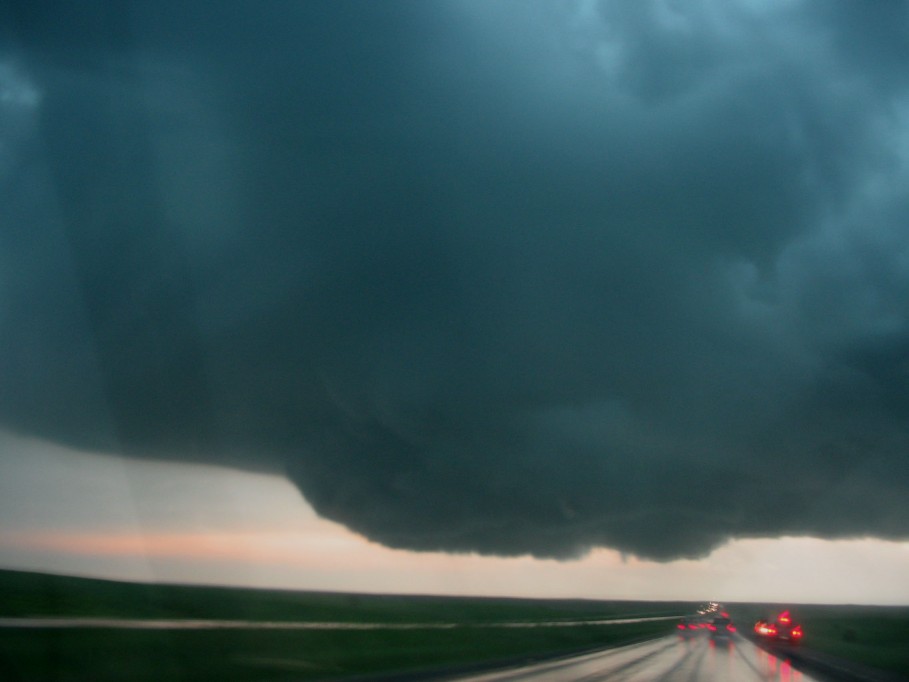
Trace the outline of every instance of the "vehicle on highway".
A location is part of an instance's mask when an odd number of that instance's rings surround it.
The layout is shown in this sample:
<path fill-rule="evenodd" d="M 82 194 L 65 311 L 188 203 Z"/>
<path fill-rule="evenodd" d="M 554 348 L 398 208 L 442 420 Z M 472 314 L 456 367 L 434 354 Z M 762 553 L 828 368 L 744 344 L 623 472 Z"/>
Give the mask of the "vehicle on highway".
<path fill-rule="evenodd" d="M 788 610 L 780 613 L 775 620 L 758 620 L 755 625 L 754 629 L 755 633 L 762 637 L 777 641 L 785 641 L 794 644 L 798 643 L 802 638 L 804 633 L 802 626 L 795 621 Z"/>
<path fill-rule="evenodd" d="M 701 606 L 698 611 L 698 614 L 705 617 L 709 617 L 721 611 L 721 606 L 719 602 L 712 601 Z"/>
<path fill-rule="evenodd" d="M 731 619 L 726 613 L 722 615 L 715 617 L 707 624 L 707 628 L 710 634 L 711 638 L 718 639 L 728 639 L 732 637 L 737 630 Z"/>
<path fill-rule="evenodd" d="M 689 637 L 696 635 L 704 626 L 702 622 L 696 617 L 685 616 L 677 625 L 677 631 L 680 636 Z"/>

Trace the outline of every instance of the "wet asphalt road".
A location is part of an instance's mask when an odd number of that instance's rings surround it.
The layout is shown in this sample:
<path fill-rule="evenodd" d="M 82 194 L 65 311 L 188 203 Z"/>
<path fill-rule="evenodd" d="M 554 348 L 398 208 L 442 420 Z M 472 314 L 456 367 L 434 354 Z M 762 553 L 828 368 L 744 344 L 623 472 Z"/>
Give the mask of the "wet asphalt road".
<path fill-rule="evenodd" d="M 757 647 L 749 641 L 737 636 L 729 640 L 713 640 L 707 636 L 698 634 L 687 639 L 676 635 L 644 643 L 501 671 L 457 678 L 458 682 L 497 682 L 524 680 L 543 682 L 562 682 L 573 681 L 596 682 L 602 680 L 628 682 L 695 682 L 706 681 L 818 682 L 816 678 L 794 669 L 789 662 Z"/>

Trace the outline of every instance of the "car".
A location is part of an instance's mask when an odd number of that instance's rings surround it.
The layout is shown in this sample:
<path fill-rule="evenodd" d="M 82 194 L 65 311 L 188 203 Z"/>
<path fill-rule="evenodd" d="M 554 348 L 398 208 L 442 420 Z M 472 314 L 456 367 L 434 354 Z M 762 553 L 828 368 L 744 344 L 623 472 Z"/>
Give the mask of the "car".
<path fill-rule="evenodd" d="M 776 641 L 784 641 L 795 644 L 802 640 L 804 633 L 802 626 L 795 621 L 788 610 L 780 613 L 775 620 L 758 620 L 755 625 L 754 629 L 756 634 L 762 637 Z"/>
<path fill-rule="evenodd" d="M 737 630 L 730 617 L 726 614 L 715 617 L 706 625 L 711 637 L 715 639 L 726 638 L 731 638 Z"/>
<path fill-rule="evenodd" d="M 679 635 L 685 637 L 689 637 L 698 633 L 703 626 L 696 617 L 683 617 L 676 627 Z"/>

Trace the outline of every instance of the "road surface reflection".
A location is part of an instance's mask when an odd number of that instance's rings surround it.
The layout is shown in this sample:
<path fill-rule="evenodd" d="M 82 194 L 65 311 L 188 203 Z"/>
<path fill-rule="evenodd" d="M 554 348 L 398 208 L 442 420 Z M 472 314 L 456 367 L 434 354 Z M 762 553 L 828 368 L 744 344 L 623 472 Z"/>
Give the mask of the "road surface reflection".
<path fill-rule="evenodd" d="M 563 682 L 581 680 L 588 682 L 608 681 L 613 682 L 678 682 L 709 681 L 817 682 L 815 678 L 794 669 L 789 662 L 760 649 L 750 642 L 737 636 L 727 639 L 712 639 L 703 632 L 688 636 L 672 636 L 649 642 L 558 660 L 460 678 L 460 682 L 496 682 L 526 680 L 541 682 Z"/>

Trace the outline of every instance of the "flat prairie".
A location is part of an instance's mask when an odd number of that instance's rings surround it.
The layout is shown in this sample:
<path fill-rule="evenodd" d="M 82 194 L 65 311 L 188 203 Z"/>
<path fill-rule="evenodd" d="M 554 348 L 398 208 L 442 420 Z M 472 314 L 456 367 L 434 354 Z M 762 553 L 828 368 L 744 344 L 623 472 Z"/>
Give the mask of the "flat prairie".
<path fill-rule="evenodd" d="M 503 662 L 522 661 L 626 643 L 672 633 L 676 618 L 696 608 L 690 603 L 440 597 L 329 593 L 132 583 L 0 570 L 0 665 L 9 680 L 184 680 L 188 681 L 323 680 L 370 676 L 407 675 L 430 677 L 439 671 L 465 670 Z"/>

